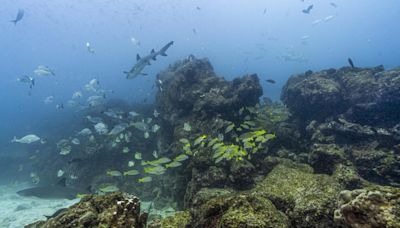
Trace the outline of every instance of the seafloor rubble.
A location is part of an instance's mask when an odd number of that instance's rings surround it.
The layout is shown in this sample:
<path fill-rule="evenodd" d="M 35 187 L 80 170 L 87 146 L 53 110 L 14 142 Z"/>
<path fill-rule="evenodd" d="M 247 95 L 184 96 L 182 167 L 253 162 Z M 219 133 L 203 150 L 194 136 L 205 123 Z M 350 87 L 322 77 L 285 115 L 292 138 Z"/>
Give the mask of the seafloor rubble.
<path fill-rule="evenodd" d="M 145 187 L 134 187 L 135 183 L 120 183 L 121 190 L 145 191 L 144 196 L 158 194 L 152 201 L 154 211 L 175 201 L 174 208 L 182 211 L 169 218 L 153 217 L 148 227 L 344 227 L 400 227 L 400 197 L 399 193 L 400 177 L 400 70 L 385 71 L 382 67 L 329 69 L 314 73 L 310 71 L 291 77 L 283 88 L 282 97 L 284 104 L 271 102 L 266 99 L 259 103 L 262 91 L 257 75 L 248 75 L 229 81 L 217 76 L 208 60 L 192 57 L 179 61 L 157 75 L 159 90 L 156 97 L 156 108 L 160 114 L 158 120 L 161 127 L 157 135 L 158 139 L 152 141 L 161 152 L 160 156 L 174 157 L 183 153 L 188 157 L 176 166 Z"/>

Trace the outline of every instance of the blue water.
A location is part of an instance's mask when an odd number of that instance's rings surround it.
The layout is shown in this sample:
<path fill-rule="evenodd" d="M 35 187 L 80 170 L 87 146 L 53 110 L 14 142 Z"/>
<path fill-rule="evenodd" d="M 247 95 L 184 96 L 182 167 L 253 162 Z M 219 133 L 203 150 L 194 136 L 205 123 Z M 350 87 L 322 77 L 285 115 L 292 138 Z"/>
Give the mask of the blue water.
<path fill-rule="evenodd" d="M 246 0 L 152 0 L 131 1 L 115 0 L 102 1 L 58 0 L 3 0 L 0 9 L 0 105 L 1 112 L 0 130 L 0 154 L 17 156 L 26 147 L 9 143 L 14 135 L 21 136 L 31 133 L 50 135 L 63 131 L 72 131 L 71 123 L 80 118 L 72 108 L 57 110 L 54 105 L 67 102 L 74 91 L 81 90 L 90 79 L 97 78 L 103 88 L 115 91 L 109 98 L 120 98 L 130 102 L 141 102 L 146 96 L 151 102 L 155 93 L 151 88 L 157 73 L 176 61 L 194 53 L 196 57 L 208 57 L 219 75 L 229 79 L 249 73 L 257 73 L 261 79 L 265 95 L 278 101 L 281 88 L 290 75 L 303 72 L 347 65 L 347 58 L 351 57 L 357 66 L 374 66 L 382 64 L 388 69 L 399 65 L 400 48 L 398 24 L 400 20 L 400 2 L 396 0 L 344 0 L 318 1 L 282 0 L 278 1 Z M 127 80 L 122 72 L 130 69 L 136 60 L 136 54 L 145 55 L 153 48 L 157 50 L 173 39 L 175 43 L 167 52 L 169 57 L 161 57 L 144 71 L 149 76 L 141 76 L 133 80 Z M 23 75 L 32 75 L 38 65 L 46 65 L 55 71 L 56 77 L 38 78 L 30 96 L 28 87 L 15 79 Z M 15 19 L 18 9 L 24 9 L 25 15 L 16 26 L 9 21 Z M 54 103 L 46 106 L 42 100 L 51 95 L 55 97 Z M 86 42 L 90 42 L 96 53 L 90 54 L 85 47 Z M 311 4 L 315 5 L 309 15 L 300 12 Z M 131 41 L 132 36 L 141 42 L 140 46 L 133 45 Z M 284 60 L 289 54 L 301 60 Z M 274 79 L 277 84 L 268 84 L 265 79 Z M 323 20 L 317 25 L 311 24 L 318 19 Z M 328 2 L 334 2 L 338 7 L 332 7 Z M 328 16 L 333 16 L 332 20 L 324 21 Z"/>

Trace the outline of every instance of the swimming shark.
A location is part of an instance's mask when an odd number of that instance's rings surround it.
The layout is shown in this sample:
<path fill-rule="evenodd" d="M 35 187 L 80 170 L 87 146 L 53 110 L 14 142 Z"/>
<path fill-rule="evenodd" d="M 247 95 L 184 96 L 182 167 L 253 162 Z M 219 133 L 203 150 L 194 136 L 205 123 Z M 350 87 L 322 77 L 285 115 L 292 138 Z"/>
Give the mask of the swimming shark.
<path fill-rule="evenodd" d="M 16 17 L 14 20 L 12 20 L 10 21 L 14 23 L 15 26 L 19 21 L 21 21 L 24 16 L 24 11 L 23 9 L 19 9 Z"/>
<path fill-rule="evenodd" d="M 78 194 L 84 194 L 89 193 L 89 190 L 85 190 L 72 188 L 66 186 L 65 183 L 66 179 L 64 178 L 58 182 L 54 185 L 46 185 L 34 187 L 29 188 L 21 190 L 17 192 L 18 195 L 25 196 L 29 197 L 32 196 L 44 199 L 76 199 Z"/>
<path fill-rule="evenodd" d="M 137 62 L 132 68 L 129 72 L 125 71 L 123 72 L 127 75 L 126 76 L 127 79 L 131 79 L 135 78 L 140 75 L 147 75 L 143 73 L 142 74 L 143 69 L 148 65 L 150 65 L 150 61 L 153 60 L 155 61 L 157 56 L 159 55 L 163 56 L 167 56 L 166 52 L 169 47 L 175 42 L 171 41 L 168 43 L 158 51 L 155 51 L 153 48 L 148 56 L 140 57 L 138 53 L 136 57 L 137 61 Z"/>

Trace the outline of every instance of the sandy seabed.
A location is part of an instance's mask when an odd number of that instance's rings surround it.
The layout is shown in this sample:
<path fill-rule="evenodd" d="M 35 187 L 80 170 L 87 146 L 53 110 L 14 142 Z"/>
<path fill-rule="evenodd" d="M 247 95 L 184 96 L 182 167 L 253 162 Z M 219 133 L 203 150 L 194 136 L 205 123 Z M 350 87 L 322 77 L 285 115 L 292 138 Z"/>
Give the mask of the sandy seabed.
<path fill-rule="evenodd" d="M 18 183 L 16 184 L 0 185 L 0 228 L 21 228 L 25 225 L 29 224 L 38 220 L 44 220 L 47 218 L 43 215 L 51 215 L 59 209 L 68 207 L 80 201 L 77 199 L 72 200 L 64 199 L 42 199 L 35 197 L 27 197 L 19 196 L 16 192 L 23 189 L 30 187 L 29 183 Z"/>

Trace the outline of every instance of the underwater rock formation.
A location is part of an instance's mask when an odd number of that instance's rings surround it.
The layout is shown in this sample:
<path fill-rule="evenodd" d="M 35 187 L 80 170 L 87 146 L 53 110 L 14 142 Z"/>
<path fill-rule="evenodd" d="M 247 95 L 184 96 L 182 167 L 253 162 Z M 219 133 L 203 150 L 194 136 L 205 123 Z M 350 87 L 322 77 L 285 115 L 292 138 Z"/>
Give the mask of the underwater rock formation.
<path fill-rule="evenodd" d="M 191 140 L 205 134 L 216 137 L 228 124 L 243 121 L 237 114 L 239 109 L 256 105 L 263 91 L 257 75 L 248 75 L 229 81 L 216 75 L 210 62 L 206 59 L 197 59 L 190 55 L 187 59 L 179 61 L 157 75 L 159 90 L 156 96 L 156 109 L 160 112 L 161 126 L 161 141 L 165 151 L 169 151 L 170 155 L 182 153 L 182 144 L 178 141 L 183 138 Z M 203 187 L 222 187 L 236 181 L 237 185 L 251 181 L 248 176 L 254 169 L 252 163 L 247 163 L 246 167 L 237 165 L 230 168 L 226 167 L 216 166 L 211 155 L 212 150 L 197 150 L 195 156 L 191 156 L 189 168 L 180 174 L 187 176 L 183 178 L 169 174 L 170 182 L 176 186 L 180 186 L 185 189 L 173 189 L 180 194 L 173 197 L 177 199 L 182 199 L 180 193 L 186 192 L 185 201 L 186 205 L 190 205 L 195 193 Z"/>
<path fill-rule="evenodd" d="M 340 195 L 340 199 L 338 204 L 338 208 L 335 212 L 335 223 L 344 227 L 387 227 L 389 228 L 400 227 L 400 190 L 394 188 L 376 186 L 371 189 L 358 189 L 351 191 L 342 191 Z"/>
<path fill-rule="evenodd" d="M 394 70 L 384 71 L 382 65 L 374 68 L 359 68 L 353 69 L 348 67 L 344 67 L 337 70 L 333 69 L 329 69 L 314 73 L 308 71 L 304 74 L 292 77 L 288 81 L 284 87 L 282 93 L 282 100 L 288 107 L 293 114 L 304 120 L 317 120 L 321 121 L 329 117 L 334 117 L 340 114 L 344 115 L 346 119 L 359 124 L 365 124 L 373 126 L 393 126 L 399 123 L 400 119 L 400 78 L 400 70 Z"/>
<path fill-rule="evenodd" d="M 157 79 L 161 82 L 160 87 L 160 91 L 157 95 L 156 100 L 157 108 L 160 112 L 163 119 L 171 124 L 175 124 L 181 119 L 195 115 L 198 118 L 209 118 L 214 115 L 218 115 L 231 116 L 234 111 L 244 106 L 252 106 L 259 102 L 259 98 L 262 94 L 262 88 L 259 82 L 257 75 L 247 75 L 241 78 L 237 78 L 232 81 L 228 81 L 216 75 L 210 63 L 207 59 L 197 59 L 193 57 L 178 62 L 168 68 L 157 75 Z"/>
<path fill-rule="evenodd" d="M 328 175 L 322 174 L 314 174 L 312 168 L 305 164 L 297 164 L 289 161 L 285 161 L 276 166 L 255 188 L 250 190 L 255 194 L 268 198 L 274 204 L 278 210 L 283 211 L 289 219 L 290 223 L 293 227 L 333 227 L 333 213 L 335 209 L 335 204 L 339 192 L 343 190 L 343 186 L 334 178 Z"/>
<path fill-rule="evenodd" d="M 124 228 L 122 227 L 130 228 L 134 227 L 139 228 L 143 228 L 146 226 L 147 218 L 147 213 L 140 214 L 140 203 L 138 198 L 124 193 L 114 193 L 107 195 L 88 195 L 82 198 L 82 200 L 77 204 L 72 206 L 66 210 L 62 211 L 54 217 L 50 218 L 46 221 L 41 221 L 25 226 L 28 228 L 41 228 L 64 227 L 113 227 Z"/>
<path fill-rule="evenodd" d="M 293 125 L 297 125 L 297 132 L 301 132 L 303 144 L 298 146 L 308 151 L 308 162 L 314 167 L 317 172 L 331 174 L 337 164 L 353 166 L 362 177 L 369 181 L 396 186 L 400 186 L 400 134 L 400 70 L 393 70 L 385 71 L 382 66 L 372 68 L 357 68 L 353 69 L 346 67 L 338 69 L 329 69 L 314 73 L 309 71 L 304 74 L 291 77 L 283 88 L 282 98 L 292 114 L 289 122 Z"/>

